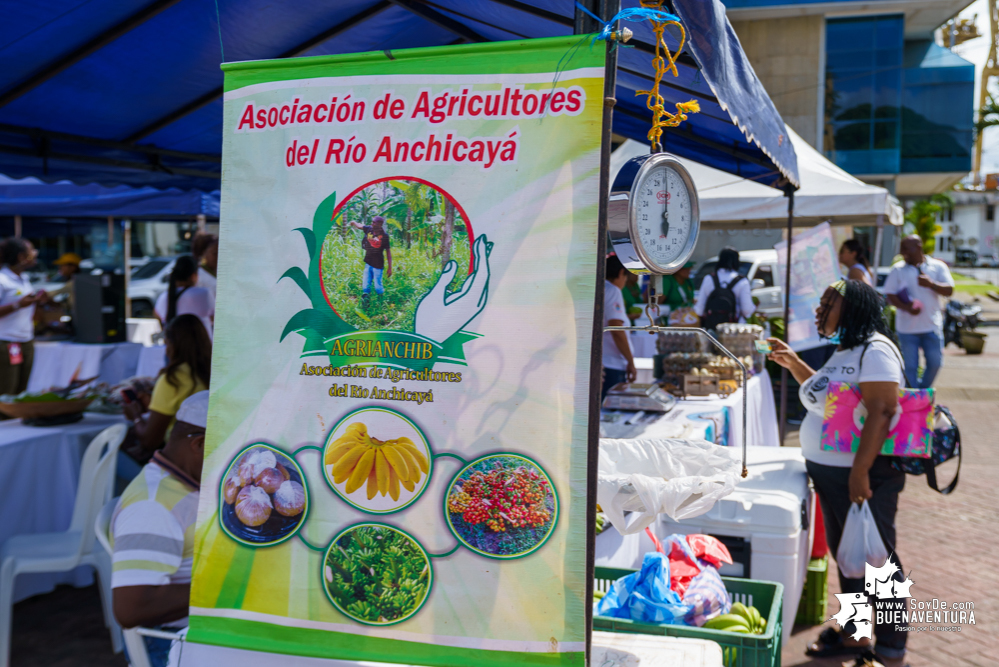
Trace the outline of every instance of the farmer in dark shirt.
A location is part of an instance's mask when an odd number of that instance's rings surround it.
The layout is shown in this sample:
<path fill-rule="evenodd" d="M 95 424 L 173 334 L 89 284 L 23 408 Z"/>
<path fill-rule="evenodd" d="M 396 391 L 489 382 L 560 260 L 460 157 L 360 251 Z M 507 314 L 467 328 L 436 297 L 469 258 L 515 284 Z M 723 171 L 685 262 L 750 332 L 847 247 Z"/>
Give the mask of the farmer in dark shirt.
<path fill-rule="evenodd" d="M 366 306 L 370 296 L 372 285 L 379 296 L 384 293 L 382 274 L 386 266 L 387 256 L 387 268 L 386 277 L 392 277 L 392 259 L 389 236 L 384 229 L 384 218 L 380 216 L 374 216 L 371 225 L 363 225 L 356 221 L 351 221 L 349 225 L 362 231 L 364 235 L 360 246 L 365 252 L 364 260 L 365 264 L 362 280 L 362 298 Z"/>

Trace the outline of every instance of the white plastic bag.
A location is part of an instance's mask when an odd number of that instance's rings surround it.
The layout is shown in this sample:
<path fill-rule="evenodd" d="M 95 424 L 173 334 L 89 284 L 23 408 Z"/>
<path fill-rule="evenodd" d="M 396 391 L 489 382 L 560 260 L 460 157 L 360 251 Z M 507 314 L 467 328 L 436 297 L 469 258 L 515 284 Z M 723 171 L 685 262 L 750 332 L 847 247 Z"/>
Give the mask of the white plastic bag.
<path fill-rule="evenodd" d="M 677 521 L 706 513 L 721 498 L 732 492 L 741 475 L 741 465 L 737 451 L 702 440 L 660 439 L 633 440 L 601 439 L 598 472 L 597 500 L 610 521 L 621 534 L 637 533 L 650 526 L 660 512 Z M 625 511 L 636 513 L 629 524 L 624 515 Z"/>
<path fill-rule="evenodd" d="M 880 535 L 867 500 L 860 506 L 852 502 L 845 524 L 836 556 L 836 561 L 843 575 L 849 578 L 865 578 L 865 564 L 870 563 L 879 568 L 887 559 L 888 553 Z"/>

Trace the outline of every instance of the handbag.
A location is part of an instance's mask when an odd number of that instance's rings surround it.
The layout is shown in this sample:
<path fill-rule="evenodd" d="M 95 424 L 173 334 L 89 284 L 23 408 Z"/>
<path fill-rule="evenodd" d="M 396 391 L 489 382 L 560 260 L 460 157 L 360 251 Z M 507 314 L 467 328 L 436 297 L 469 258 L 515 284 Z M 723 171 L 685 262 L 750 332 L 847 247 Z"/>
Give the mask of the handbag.
<path fill-rule="evenodd" d="M 934 392 L 932 388 L 923 390 L 900 387 L 897 411 L 891 422 L 888 434 L 880 453 L 887 456 L 925 459 L 931 457 L 933 448 Z M 826 398 L 820 447 L 825 451 L 854 452 L 859 448 L 861 431 L 867 415 L 859 388 L 856 384 L 834 381 L 830 381 Z M 872 342 L 867 342 L 862 350 L 858 367 L 858 378 L 862 367 L 863 357 Z"/>
<path fill-rule="evenodd" d="M 902 457 L 894 458 L 891 463 L 896 470 L 914 475 L 926 475 L 928 486 L 943 495 L 948 495 L 955 489 L 958 483 L 961 461 L 962 450 L 960 433 L 957 423 L 949 409 L 944 406 L 936 406 L 934 411 L 935 423 L 933 433 L 932 456 L 928 458 Z M 939 488 L 934 467 L 955 457 L 957 458 L 957 468 L 954 479 L 943 489 Z"/>
<path fill-rule="evenodd" d="M 926 475 L 928 487 L 946 496 L 954 491 L 958 483 L 963 448 L 961 442 L 960 431 L 956 420 L 950 410 L 945 406 L 937 405 L 928 414 L 928 427 L 931 431 L 930 450 L 929 455 L 893 455 L 891 462 L 892 467 L 899 471 L 914 475 Z M 939 487 L 935 470 L 936 466 L 957 457 L 957 468 L 954 479 L 943 490 Z M 827 394 L 826 418 L 823 423 L 823 444 L 825 440 L 826 422 L 830 416 Z M 855 445 L 851 442 L 852 448 L 839 451 L 855 451 L 859 443 L 859 426 Z M 900 395 L 910 391 L 928 391 L 932 397 L 932 390 L 920 390 L 900 389 Z M 870 343 L 868 343 L 862 352 L 859 366 L 862 367 L 863 355 Z M 902 363 L 903 375 L 907 383 L 911 383 L 905 375 L 904 363 Z M 852 395 L 859 395 L 859 389 L 854 388 Z M 889 454 L 882 448 L 882 454 Z"/>

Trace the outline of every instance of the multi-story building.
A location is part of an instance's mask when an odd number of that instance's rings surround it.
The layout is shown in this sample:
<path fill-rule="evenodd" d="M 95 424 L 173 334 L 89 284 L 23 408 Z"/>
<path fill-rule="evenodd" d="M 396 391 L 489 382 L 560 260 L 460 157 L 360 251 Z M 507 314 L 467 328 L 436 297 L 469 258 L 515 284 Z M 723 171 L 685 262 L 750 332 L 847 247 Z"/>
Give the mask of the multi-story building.
<path fill-rule="evenodd" d="M 934 256 L 950 264 L 975 262 L 980 265 L 996 265 L 999 261 L 999 241 L 997 237 L 996 210 L 999 205 L 999 192 L 994 190 L 978 191 L 959 191 L 952 192 L 953 206 L 941 212 L 939 222 L 942 230 L 936 239 L 936 246 Z"/>
<path fill-rule="evenodd" d="M 867 182 L 885 187 L 904 202 L 948 190 L 971 170 L 975 91 L 975 66 L 935 41 L 935 31 L 969 4 L 971 0 L 723 0 L 730 20 L 756 72 L 784 119 L 794 130 L 842 168 Z M 885 238 L 883 261 L 890 261 L 898 239 Z M 871 230 L 857 230 L 859 236 L 866 236 Z"/>

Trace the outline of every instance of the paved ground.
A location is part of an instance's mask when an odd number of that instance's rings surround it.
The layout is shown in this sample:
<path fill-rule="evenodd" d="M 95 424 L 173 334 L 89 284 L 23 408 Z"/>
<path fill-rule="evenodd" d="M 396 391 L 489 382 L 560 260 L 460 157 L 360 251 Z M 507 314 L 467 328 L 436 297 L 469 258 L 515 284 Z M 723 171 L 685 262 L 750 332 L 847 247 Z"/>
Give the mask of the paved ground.
<path fill-rule="evenodd" d="M 945 365 L 936 382 L 940 403 L 949 406 L 960 424 L 965 450 L 960 482 L 955 492 L 946 498 L 928 488 L 923 478 L 909 477 L 900 501 L 897 523 L 900 555 L 914 582 L 911 592 L 918 599 L 938 598 L 949 602 L 974 601 L 976 626 L 965 626 L 961 633 L 933 632 L 911 633 L 909 640 L 909 661 L 912 667 L 944 665 L 951 667 L 991 667 L 999 664 L 999 635 L 995 630 L 999 615 L 999 572 L 994 568 L 999 547 L 999 434 L 999 328 L 991 327 L 983 330 L 991 334 L 983 356 L 969 356 L 951 346 L 946 352 Z M 838 667 L 844 659 L 812 660 L 804 656 L 804 647 L 816 637 L 820 628 L 797 628 L 783 651 L 783 666 Z M 829 577 L 830 614 L 839 610 L 832 594 L 839 591 L 835 575 Z M 999 319 L 999 304 L 989 303 L 990 319 Z M 941 476 L 951 480 L 950 471 Z"/>

